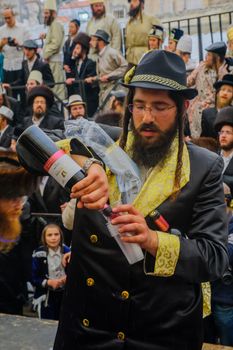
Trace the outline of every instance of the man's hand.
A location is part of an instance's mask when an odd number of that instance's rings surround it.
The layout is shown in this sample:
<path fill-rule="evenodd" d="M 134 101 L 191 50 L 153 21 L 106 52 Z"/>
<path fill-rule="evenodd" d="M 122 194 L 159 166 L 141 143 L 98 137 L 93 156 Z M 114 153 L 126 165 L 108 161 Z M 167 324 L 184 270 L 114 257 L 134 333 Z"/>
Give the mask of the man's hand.
<path fill-rule="evenodd" d="M 46 33 L 40 33 L 39 37 L 42 41 L 43 40 L 46 38 Z"/>
<path fill-rule="evenodd" d="M 154 231 L 149 229 L 145 220 L 142 214 L 131 205 L 127 204 L 124 205 L 120 205 L 112 209 L 115 214 L 120 214 L 110 222 L 114 225 L 120 225 L 118 230 L 121 235 L 122 241 L 129 243 L 136 243 L 140 245 L 144 249 L 154 256 L 155 256 L 158 246 L 158 240 L 157 233 Z"/>
<path fill-rule="evenodd" d="M 74 78 L 69 78 L 67 79 L 66 80 L 66 84 L 68 85 L 72 85 L 75 80 Z"/>
<path fill-rule="evenodd" d="M 96 77 L 87 77 L 85 80 L 86 83 L 91 84 L 95 81 L 96 81 Z"/>
<path fill-rule="evenodd" d="M 108 75 L 104 75 L 100 77 L 99 80 L 104 83 L 108 82 L 109 80 L 109 79 Z"/>
<path fill-rule="evenodd" d="M 64 65 L 63 67 L 65 71 L 65 72 L 70 73 L 71 72 L 71 68 L 67 65 Z"/>
<path fill-rule="evenodd" d="M 88 175 L 82 180 L 73 186 L 71 192 L 71 198 L 79 198 L 78 204 L 78 208 L 82 208 L 85 207 L 89 209 L 102 209 L 106 203 L 108 199 L 108 182 L 107 177 L 104 170 L 100 165 L 96 164 L 92 164 L 88 171 Z"/>
<path fill-rule="evenodd" d="M 8 42 L 8 38 L 6 37 L 4 38 L 2 38 L 0 42 L 0 48 L 3 48 Z"/>

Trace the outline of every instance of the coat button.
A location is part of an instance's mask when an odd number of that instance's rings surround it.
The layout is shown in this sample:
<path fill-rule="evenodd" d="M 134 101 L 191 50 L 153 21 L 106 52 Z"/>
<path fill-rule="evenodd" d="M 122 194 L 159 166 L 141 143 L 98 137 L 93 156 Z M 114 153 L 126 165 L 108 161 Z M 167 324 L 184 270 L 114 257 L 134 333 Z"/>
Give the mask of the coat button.
<path fill-rule="evenodd" d="M 88 319 L 83 319 L 83 321 L 82 322 L 85 327 L 89 327 L 89 323 L 90 323 Z"/>
<path fill-rule="evenodd" d="M 125 340 L 125 334 L 122 332 L 118 332 L 117 337 L 118 339 L 122 341 Z"/>
<path fill-rule="evenodd" d="M 87 278 L 86 282 L 87 286 L 91 287 L 92 286 L 96 283 L 95 282 L 93 278 Z"/>
<path fill-rule="evenodd" d="M 127 299 L 129 298 L 129 292 L 127 291 L 122 291 L 121 294 L 122 299 L 126 300 Z"/>
<path fill-rule="evenodd" d="M 90 236 L 90 239 L 91 243 L 95 244 L 96 242 L 97 244 L 98 239 L 97 235 L 94 234 Z"/>

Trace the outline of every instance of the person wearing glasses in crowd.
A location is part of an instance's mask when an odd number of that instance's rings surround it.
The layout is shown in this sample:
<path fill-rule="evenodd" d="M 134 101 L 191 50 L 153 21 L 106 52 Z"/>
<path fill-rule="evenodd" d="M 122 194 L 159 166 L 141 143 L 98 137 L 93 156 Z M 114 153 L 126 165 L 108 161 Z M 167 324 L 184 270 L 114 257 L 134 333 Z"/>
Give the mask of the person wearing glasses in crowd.
<path fill-rule="evenodd" d="M 216 132 L 218 132 L 219 138 L 218 137 L 220 148 L 220 153 L 222 158 L 224 162 L 224 166 L 222 174 L 223 174 L 223 182 L 227 184 L 231 191 L 231 195 L 233 195 L 233 158 L 232 160 L 233 154 L 233 106 L 230 106 L 223 108 L 218 112 L 214 125 Z"/>
<path fill-rule="evenodd" d="M 224 197 L 221 179 L 222 159 L 218 155 L 189 143 L 184 143 L 183 134 L 183 124 L 184 114 L 189 102 L 196 94 L 196 90 L 186 86 L 186 71 L 184 61 L 176 54 L 161 50 L 155 50 L 146 53 L 136 68 L 132 69 L 125 75 L 123 85 L 129 89 L 123 125 L 123 132 L 118 144 L 136 164 L 141 175 L 142 187 L 133 202 L 115 205 L 121 198 L 114 173 L 108 171 L 106 177 L 100 165 L 92 163 L 87 172 L 87 177 L 73 186 L 71 198 L 79 198 L 75 216 L 71 256 L 61 314 L 54 350 L 96 349 L 163 350 L 178 350 L 182 349 L 197 350 L 202 349 L 203 303 L 201 283 L 220 278 L 227 267 L 228 261 L 226 245 L 227 240 Z M 137 242 L 143 250 L 144 258 L 131 266 L 109 232 L 105 220 L 98 209 L 103 209 L 108 199 L 112 207 L 111 224 L 115 226 L 123 243 L 130 245 Z M 165 218 L 170 227 L 161 225 L 155 218 L 155 209 Z M 209 295 L 209 287 L 207 283 L 203 288 L 206 302 Z M 96 180 L 101 177 L 102 184 Z"/>
<path fill-rule="evenodd" d="M 12 8 L 5 7 L 2 13 L 5 23 L 4 25 L 0 27 L 0 51 L 4 54 L 3 69 L 3 83 L 11 84 L 19 79 L 22 71 L 23 51 L 21 47 L 18 47 L 23 44 L 24 40 L 30 39 L 30 34 L 27 28 L 22 24 L 16 21 L 16 15 Z M 13 90 L 13 97 L 17 98 L 17 96 L 20 92 L 20 90 Z"/>
<path fill-rule="evenodd" d="M 204 109 L 202 113 L 201 124 L 202 129 L 201 136 L 202 137 L 212 137 L 216 139 L 218 138 L 218 134 L 214 127 L 214 123 L 216 118 L 217 113 L 223 108 L 231 105 L 233 101 L 233 75 L 231 74 L 227 74 L 225 75 L 224 75 L 223 79 L 218 81 L 214 84 L 214 88 L 216 89 L 216 99 L 215 106 L 213 107 Z"/>

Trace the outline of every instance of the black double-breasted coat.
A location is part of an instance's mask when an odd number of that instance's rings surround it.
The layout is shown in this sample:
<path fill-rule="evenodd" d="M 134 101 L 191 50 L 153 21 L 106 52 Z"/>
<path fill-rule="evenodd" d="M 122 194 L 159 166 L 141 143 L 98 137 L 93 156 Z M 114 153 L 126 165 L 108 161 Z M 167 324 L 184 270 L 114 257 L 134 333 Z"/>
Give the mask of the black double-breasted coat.
<path fill-rule="evenodd" d="M 114 239 L 108 234 L 105 221 L 99 212 L 85 209 L 77 210 L 75 219 L 72 243 L 72 252 L 64 300 L 54 350 L 128 349 L 133 350 L 199 350 L 202 346 L 202 299 L 201 282 L 217 279 L 221 276 L 227 265 L 228 261 L 226 246 L 226 224 L 225 207 L 221 181 L 222 159 L 213 153 L 193 145 L 189 143 L 188 148 L 190 159 L 190 180 L 182 190 L 176 200 L 167 199 L 158 209 L 169 223 L 170 227 L 178 229 L 183 235 L 180 239 L 180 252 L 174 275 L 170 277 L 162 277 L 146 274 L 144 270 L 153 271 L 154 258 L 148 254 L 145 264 L 141 261 L 135 264 L 129 265 Z M 147 218 L 148 225 L 155 230 L 151 221 Z"/>

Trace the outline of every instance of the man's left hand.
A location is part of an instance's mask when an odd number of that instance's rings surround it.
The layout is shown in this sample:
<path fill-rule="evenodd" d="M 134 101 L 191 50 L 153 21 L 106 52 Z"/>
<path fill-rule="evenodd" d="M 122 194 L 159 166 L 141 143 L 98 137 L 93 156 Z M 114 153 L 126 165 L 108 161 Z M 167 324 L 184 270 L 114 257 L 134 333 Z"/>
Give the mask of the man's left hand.
<path fill-rule="evenodd" d="M 124 205 L 120 205 L 114 208 L 113 209 L 113 213 L 120 214 L 110 222 L 114 225 L 120 225 L 118 230 L 121 235 L 122 241 L 129 243 L 136 243 L 140 245 L 144 249 L 154 256 L 155 256 L 158 246 L 158 237 L 156 231 L 151 230 L 148 226 L 143 215 L 130 204 L 126 204 Z M 129 235 L 125 235 L 128 233 Z"/>

